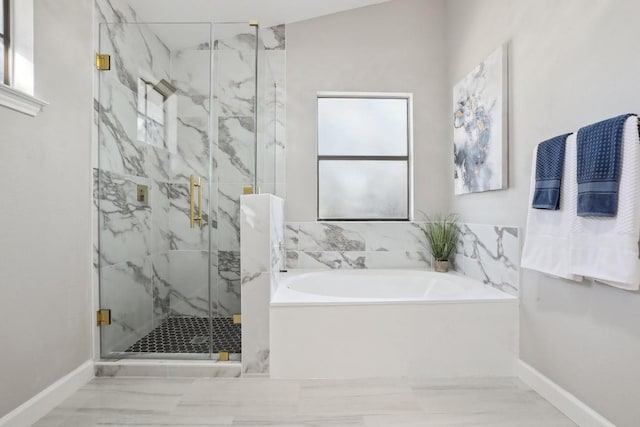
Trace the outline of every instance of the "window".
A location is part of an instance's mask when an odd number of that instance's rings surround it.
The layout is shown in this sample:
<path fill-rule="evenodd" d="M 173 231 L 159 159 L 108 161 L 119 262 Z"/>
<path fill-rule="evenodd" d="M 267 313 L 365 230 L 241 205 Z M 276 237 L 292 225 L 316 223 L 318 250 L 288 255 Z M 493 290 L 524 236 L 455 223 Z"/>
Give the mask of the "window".
<path fill-rule="evenodd" d="M 1 12 L 0 23 L 0 82 L 5 84 L 0 84 L 0 106 L 5 107 L 33 116 L 37 115 L 47 103 L 34 96 L 34 59 L 33 55 L 34 45 L 33 29 L 34 23 L 34 0 L 0 0 L 0 8 Z"/>
<path fill-rule="evenodd" d="M 138 88 L 138 122 L 137 126 L 138 132 L 138 141 L 153 145 L 160 147 L 164 147 L 164 138 L 165 110 L 164 106 L 165 98 L 161 92 L 151 83 L 143 79 L 139 79 Z"/>
<path fill-rule="evenodd" d="M 0 83 L 7 85 L 9 85 L 9 59 L 10 37 L 10 25 L 9 0 L 0 0 Z"/>
<path fill-rule="evenodd" d="M 317 198 L 318 220 L 409 220 L 411 199 L 410 195 L 411 169 L 410 157 L 411 145 L 411 94 L 359 94 L 318 94 L 317 164 L 318 178 Z"/>

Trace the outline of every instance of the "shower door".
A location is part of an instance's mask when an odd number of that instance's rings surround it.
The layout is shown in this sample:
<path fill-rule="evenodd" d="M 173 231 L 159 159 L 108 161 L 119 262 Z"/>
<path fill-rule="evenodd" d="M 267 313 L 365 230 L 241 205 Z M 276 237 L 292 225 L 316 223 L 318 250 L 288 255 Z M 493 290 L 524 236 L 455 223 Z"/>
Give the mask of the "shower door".
<path fill-rule="evenodd" d="M 98 141 L 98 167 L 95 171 L 98 236 L 97 268 L 99 272 L 100 308 L 110 310 L 111 324 L 100 327 L 101 357 L 218 358 L 218 352 L 239 353 L 239 325 L 234 325 L 230 317 L 218 318 L 216 300 L 217 257 L 215 232 L 216 196 L 212 197 L 212 115 L 211 111 L 212 29 L 210 24 L 117 24 L 100 25 L 99 54 L 110 54 L 110 69 L 98 72 L 99 89 L 96 110 Z M 214 331 L 222 331 L 226 341 L 212 339 Z"/>

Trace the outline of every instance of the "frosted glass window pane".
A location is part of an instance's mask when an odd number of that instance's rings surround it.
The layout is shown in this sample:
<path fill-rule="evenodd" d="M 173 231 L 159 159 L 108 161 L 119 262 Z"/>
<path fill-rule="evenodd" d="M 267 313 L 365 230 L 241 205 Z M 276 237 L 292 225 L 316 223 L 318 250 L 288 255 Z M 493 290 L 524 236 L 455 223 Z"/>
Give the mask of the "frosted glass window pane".
<path fill-rule="evenodd" d="M 362 98 L 318 98 L 318 155 L 393 155 L 402 156 L 407 155 L 408 145 L 408 99 Z"/>
<path fill-rule="evenodd" d="M 164 98 L 157 90 L 150 88 L 147 93 L 147 116 L 160 124 L 164 124 Z"/>
<path fill-rule="evenodd" d="M 407 161 L 341 161 L 323 160 L 318 163 L 319 173 L 319 218 L 324 219 L 406 219 L 408 216 Z"/>
<path fill-rule="evenodd" d="M 146 115 L 146 98 L 147 84 L 141 79 L 139 79 L 138 82 L 137 100 L 138 108 L 138 113 L 142 115 Z"/>

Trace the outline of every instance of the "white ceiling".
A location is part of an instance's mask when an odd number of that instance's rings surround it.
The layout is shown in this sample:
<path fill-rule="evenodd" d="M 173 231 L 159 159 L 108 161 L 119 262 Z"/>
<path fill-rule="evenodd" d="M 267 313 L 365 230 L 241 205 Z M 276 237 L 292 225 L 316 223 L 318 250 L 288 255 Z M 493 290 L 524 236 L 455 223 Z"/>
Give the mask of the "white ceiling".
<path fill-rule="evenodd" d="M 385 2 L 390 0 L 134 0 L 130 2 L 143 22 L 244 22 L 255 19 L 260 20 L 260 27 L 267 27 L 279 24 L 299 21 L 361 7 Z"/>

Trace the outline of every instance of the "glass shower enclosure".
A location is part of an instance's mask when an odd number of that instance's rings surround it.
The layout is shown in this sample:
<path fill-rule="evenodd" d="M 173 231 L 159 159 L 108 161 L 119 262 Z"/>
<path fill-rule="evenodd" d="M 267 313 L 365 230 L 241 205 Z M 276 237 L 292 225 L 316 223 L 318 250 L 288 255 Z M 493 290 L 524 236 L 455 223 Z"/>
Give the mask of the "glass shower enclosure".
<path fill-rule="evenodd" d="M 100 327 L 101 357 L 106 358 L 165 358 L 239 360 L 241 352 L 240 300 L 240 261 L 239 198 L 245 186 L 258 186 L 257 165 L 268 164 L 269 124 L 276 119 L 264 115 L 273 113 L 257 97 L 270 83 L 264 81 L 258 58 L 261 44 L 257 27 L 244 23 L 221 24 L 199 23 L 125 24 L 100 24 L 99 53 L 111 55 L 110 69 L 99 72 L 98 95 L 95 107 L 98 148 L 98 166 L 94 175 L 98 233 L 97 269 L 99 274 L 100 309 L 110 310 L 111 324 Z"/>

